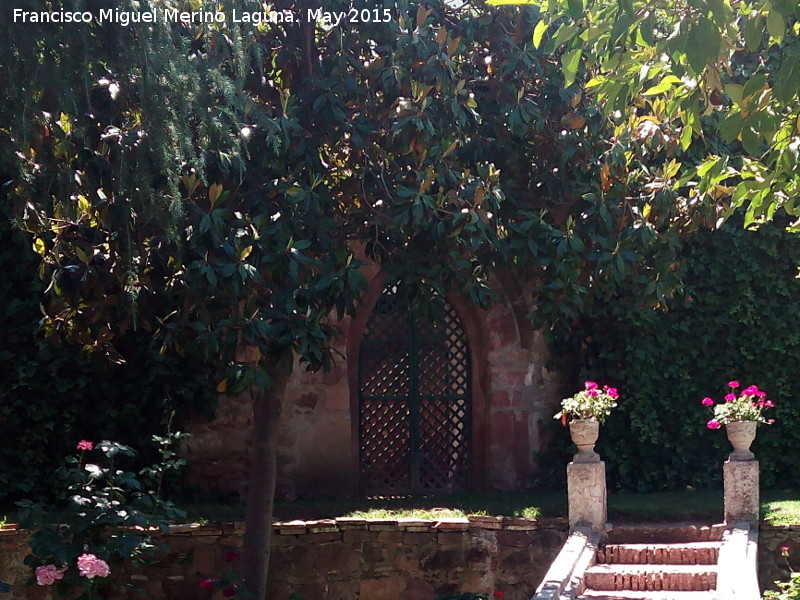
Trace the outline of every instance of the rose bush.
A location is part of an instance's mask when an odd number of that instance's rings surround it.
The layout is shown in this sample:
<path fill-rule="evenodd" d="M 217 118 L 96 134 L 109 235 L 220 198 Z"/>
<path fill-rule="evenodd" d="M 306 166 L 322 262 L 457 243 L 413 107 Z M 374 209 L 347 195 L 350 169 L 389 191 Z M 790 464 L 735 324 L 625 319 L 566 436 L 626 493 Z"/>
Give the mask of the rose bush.
<path fill-rule="evenodd" d="M 34 569 L 35 584 L 52 588 L 56 596 L 68 596 L 77 600 L 96 600 L 103 597 L 103 589 L 108 587 L 113 565 L 129 558 L 142 563 L 164 547 L 157 543 L 150 532 L 156 529 L 167 531 L 170 521 L 184 517 L 185 513 L 160 496 L 164 476 L 180 469 L 186 461 L 176 458 L 171 447 L 186 434 L 168 432 L 166 436 L 153 436 L 162 457 L 161 462 L 134 473 L 125 469 L 124 462 L 133 458 L 137 453 L 127 445 L 105 440 L 97 443 L 82 439 L 76 446 L 77 455 L 67 456 L 65 465 L 57 470 L 56 477 L 62 489 L 58 503 L 50 506 L 29 501 L 20 501 L 20 526 L 33 532 L 30 539 L 31 554 L 25 558 L 25 563 Z"/>

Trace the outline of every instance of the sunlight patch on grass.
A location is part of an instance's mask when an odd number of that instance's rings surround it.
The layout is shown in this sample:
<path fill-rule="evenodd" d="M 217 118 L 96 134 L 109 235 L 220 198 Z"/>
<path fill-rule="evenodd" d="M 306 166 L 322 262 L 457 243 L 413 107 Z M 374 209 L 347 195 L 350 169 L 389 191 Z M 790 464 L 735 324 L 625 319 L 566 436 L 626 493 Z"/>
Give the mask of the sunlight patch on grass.
<path fill-rule="evenodd" d="M 362 510 L 357 510 L 345 515 L 348 517 L 354 517 L 368 519 L 395 520 L 401 518 L 406 518 L 426 520 L 434 520 L 450 518 L 463 518 L 468 515 L 463 510 L 452 508 L 440 508 L 399 508 L 395 509 L 383 508 L 373 508 Z"/>
<path fill-rule="evenodd" d="M 767 523 L 773 525 L 789 525 L 800 524 L 800 500 L 778 500 L 769 502 L 762 503 L 762 510 L 763 520 Z"/>

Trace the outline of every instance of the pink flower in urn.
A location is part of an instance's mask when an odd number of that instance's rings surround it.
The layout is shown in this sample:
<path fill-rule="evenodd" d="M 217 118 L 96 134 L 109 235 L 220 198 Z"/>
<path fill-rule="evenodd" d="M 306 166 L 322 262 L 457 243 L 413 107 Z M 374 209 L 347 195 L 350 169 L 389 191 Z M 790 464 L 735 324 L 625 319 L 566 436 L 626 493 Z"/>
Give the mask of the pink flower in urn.
<path fill-rule="evenodd" d="M 729 381 L 727 385 L 731 388 L 733 388 L 734 389 L 739 387 L 740 385 L 740 383 L 738 381 L 734 380 L 730 381 Z"/>
<path fill-rule="evenodd" d="M 712 406 L 714 405 L 714 401 L 710 397 L 706 397 L 700 402 L 705 406 Z"/>
<path fill-rule="evenodd" d="M 758 394 L 759 390 L 757 386 L 754 385 L 750 385 L 741 392 L 745 395 L 749 395 L 753 396 Z"/>
<path fill-rule="evenodd" d="M 588 389 L 586 393 L 590 396 L 595 397 L 597 397 L 599 394 L 600 393 L 596 390 L 598 389 Z"/>
<path fill-rule="evenodd" d="M 585 381 L 585 388 L 588 390 L 595 390 L 598 386 L 596 382 L 590 381 Z"/>
<path fill-rule="evenodd" d="M 39 586 L 49 586 L 54 584 L 56 580 L 62 579 L 64 575 L 64 569 L 60 569 L 52 564 L 38 566 L 35 570 L 36 581 Z"/>
<path fill-rule="evenodd" d="M 772 400 L 771 400 L 768 399 L 763 401 L 763 406 L 767 408 L 771 408 L 774 407 L 774 404 Z"/>
<path fill-rule="evenodd" d="M 718 429 L 722 426 L 721 425 L 717 420 L 713 419 L 709 421 L 708 420 L 707 427 L 710 429 Z"/>
<path fill-rule="evenodd" d="M 80 575 L 85 577 L 88 579 L 92 579 L 95 577 L 107 577 L 110 573 L 109 565 L 104 561 L 93 554 L 82 554 L 77 560 L 77 564 Z"/>
<path fill-rule="evenodd" d="M 736 395 L 731 393 L 726 395 L 725 396 L 724 398 L 726 402 L 732 402 L 736 400 Z"/>
<path fill-rule="evenodd" d="M 86 451 L 91 451 L 93 448 L 93 442 L 85 440 L 81 440 L 77 445 L 76 448 L 77 450 Z"/>
<path fill-rule="evenodd" d="M 616 399 L 620 396 L 617 389 L 609 386 L 604 386 L 604 390 L 611 398 Z"/>

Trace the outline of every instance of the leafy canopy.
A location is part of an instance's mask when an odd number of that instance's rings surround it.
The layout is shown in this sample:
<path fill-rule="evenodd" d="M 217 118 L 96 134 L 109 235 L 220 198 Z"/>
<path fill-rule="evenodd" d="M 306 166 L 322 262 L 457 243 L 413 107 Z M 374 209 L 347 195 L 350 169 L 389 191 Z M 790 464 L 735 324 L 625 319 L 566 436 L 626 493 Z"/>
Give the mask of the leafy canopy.
<path fill-rule="evenodd" d="M 531 5 L 542 14 L 532 39 L 534 45 L 560 55 L 566 86 L 575 82 L 584 86 L 616 124 L 615 137 L 621 139 L 641 133 L 643 127 L 660 134 L 656 141 L 666 153 L 649 178 L 651 184 L 681 189 L 690 186 L 689 202 L 715 205 L 721 218 L 729 217 L 739 207 L 746 208 L 745 226 L 773 217 L 778 207 L 797 218 L 798 177 L 795 172 L 800 146 L 800 109 L 796 100 L 800 87 L 800 10 L 794 0 L 619 0 L 557 0 L 517 2 L 491 0 L 487 3 Z M 679 148 L 686 151 L 698 137 L 707 139 L 712 135 L 725 145 L 708 148 L 699 162 L 675 160 Z"/>

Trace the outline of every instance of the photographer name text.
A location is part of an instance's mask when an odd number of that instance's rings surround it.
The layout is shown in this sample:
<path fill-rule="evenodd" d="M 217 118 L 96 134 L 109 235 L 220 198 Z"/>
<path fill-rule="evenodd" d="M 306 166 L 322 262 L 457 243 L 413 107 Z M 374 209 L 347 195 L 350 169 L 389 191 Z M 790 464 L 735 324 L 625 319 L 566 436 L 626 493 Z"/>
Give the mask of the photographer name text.
<path fill-rule="evenodd" d="M 13 14 L 13 23 L 46 23 L 67 24 L 94 23 L 102 24 L 111 23 L 126 27 L 132 24 L 146 23 L 153 24 L 160 22 L 171 23 L 196 24 L 217 23 L 221 24 L 230 23 L 236 24 L 249 23 L 257 25 L 266 24 L 309 22 L 317 23 L 326 26 L 338 26 L 346 24 L 387 22 L 393 19 L 390 9 L 351 9 L 347 11 L 326 11 L 322 9 L 307 9 L 304 13 L 287 10 L 249 12 L 233 10 L 229 12 L 223 11 L 183 11 L 168 9 L 141 11 L 124 11 L 117 9 L 102 9 L 98 12 L 84 11 L 28 11 L 15 8 Z"/>

